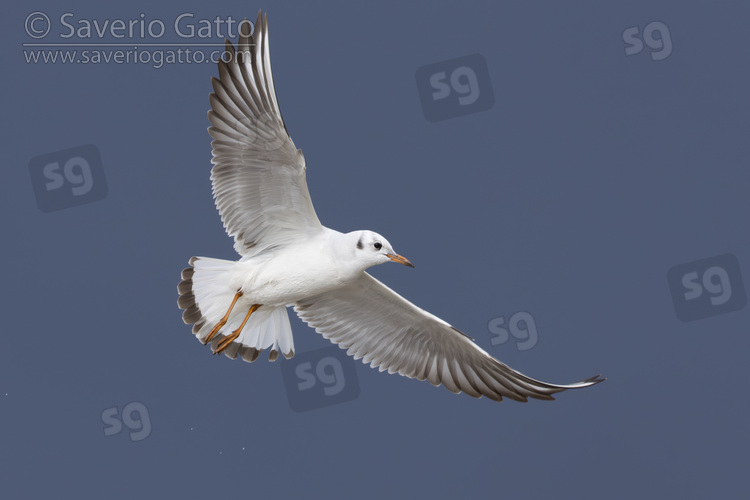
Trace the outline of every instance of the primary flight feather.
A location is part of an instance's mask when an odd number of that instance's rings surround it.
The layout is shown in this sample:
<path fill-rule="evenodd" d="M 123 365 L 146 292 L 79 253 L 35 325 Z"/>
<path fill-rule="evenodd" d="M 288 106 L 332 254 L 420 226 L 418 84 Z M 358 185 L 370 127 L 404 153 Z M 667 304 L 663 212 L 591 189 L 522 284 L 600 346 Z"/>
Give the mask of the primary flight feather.
<path fill-rule="evenodd" d="M 339 232 L 322 226 L 314 210 L 305 179 L 306 164 L 302 152 L 295 147 L 281 116 L 273 82 L 269 52 L 267 17 L 259 13 L 253 31 L 247 20 L 241 24 L 237 49 L 227 40 L 224 60 L 219 63 L 219 78 L 213 78 L 209 113 L 214 165 L 211 174 L 214 198 L 225 228 L 242 258 L 237 262 L 193 256 L 178 286 L 180 307 L 186 324 L 193 324 L 193 332 L 204 344 L 210 342 L 214 353 L 253 362 L 263 350 L 268 350 L 271 362 L 281 353 L 287 358 L 294 356 L 294 344 L 286 306 L 292 304 L 299 317 L 316 331 L 371 366 L 446 387 L 453 392 L 500 401 L 505 397 L 525 402 L 528 398 L 553 399 L 552 394 L 568 389 L 587 387 L 603 380 L 598 376 L 570 385 L 551 384 L 527 377 L 490 356 L 468 337 L 444 321 L 409 302 L 364 271 L 371 266 L 393 261 L 412 267 L 411 262 L 396 253 L 386 239 L 371 231 Z"/>

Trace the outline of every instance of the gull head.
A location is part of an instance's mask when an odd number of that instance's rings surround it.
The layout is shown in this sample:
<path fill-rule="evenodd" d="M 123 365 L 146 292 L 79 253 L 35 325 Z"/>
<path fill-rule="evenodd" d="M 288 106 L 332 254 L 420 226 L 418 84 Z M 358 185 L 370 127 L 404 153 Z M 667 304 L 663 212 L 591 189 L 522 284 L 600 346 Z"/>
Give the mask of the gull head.
<path fill-rule="evenodd" d="M 374 232 L 365 230 L 363 231 L 355 231 L 349 234 L 354 245 L 354 253 L 356 261 L 364 266 L 365 269 L 371 266 L 393 261 L 413 268 L 414 266 L 409 260 L 395 252 L 389 242 L 384 237 Z"/>

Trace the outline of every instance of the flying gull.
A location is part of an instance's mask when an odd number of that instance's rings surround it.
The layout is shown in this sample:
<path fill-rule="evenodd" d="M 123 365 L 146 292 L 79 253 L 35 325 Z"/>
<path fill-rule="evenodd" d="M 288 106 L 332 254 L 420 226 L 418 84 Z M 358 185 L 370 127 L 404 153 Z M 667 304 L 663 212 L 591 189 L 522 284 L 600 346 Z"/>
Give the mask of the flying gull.
<path fill-rule="evenodd" d="M 227 39 L 224 59 L 218 63 L 219 78 L 212 78 L 209 117 L 213 151 L 211 178 L 214 198 L 227 233 L 235 239 L 234 248 L 241 256 L 239 262 L 193 256 L 178 286 L 180 309 L 184 309 L 183 320 L 202 343 L 210 343 L 212 351 L 253 363 L 263 350 L 269 349 L 269 360 L 276 360 L 279 352 L 288 359 L 294 355 L 294 344 L 286 307 L 292 305 L 299 317 L 317 332 L 374 368 L 444 386 L 451 391 L 500 401 L 504 397 L 526 402 L 528 398 L 550 400 L 556 392 L 590 386 L 604 380 L 598 376 L 570 385 L 549 384 L 526 376 L 498 361 L 475 344 L 471 338 L 439 318 L 407 301 L 365 271 L 368 267 L 392 261 L 414 268 L 409 260 L 395 252 L 391 244 L 379 234 L 365 230 L 343 233 L 322 226 L 314 210 L 306 183 L 306 163 L 302 152 L 294 146 L 279 111 L 270 64 L 267 17 L 259 13 L 253 31 L 247 19 L 241 24 L 237 50 Z"/>

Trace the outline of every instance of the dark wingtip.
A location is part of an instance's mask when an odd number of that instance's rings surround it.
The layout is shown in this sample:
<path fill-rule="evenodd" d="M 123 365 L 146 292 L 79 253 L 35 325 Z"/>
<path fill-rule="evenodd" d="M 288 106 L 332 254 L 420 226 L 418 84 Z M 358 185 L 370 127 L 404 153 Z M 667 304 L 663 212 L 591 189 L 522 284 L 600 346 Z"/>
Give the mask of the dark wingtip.
<path fill-rule="evenodd" d="M 240 25 L 240 35 L 244 37 L 250 37 L 253 30 L 253 29 L 250 28 L 251 23 L 248 19 L 244 19 Z M 256 26 L 258 22 L 259 21 L 256 21 Z"/>

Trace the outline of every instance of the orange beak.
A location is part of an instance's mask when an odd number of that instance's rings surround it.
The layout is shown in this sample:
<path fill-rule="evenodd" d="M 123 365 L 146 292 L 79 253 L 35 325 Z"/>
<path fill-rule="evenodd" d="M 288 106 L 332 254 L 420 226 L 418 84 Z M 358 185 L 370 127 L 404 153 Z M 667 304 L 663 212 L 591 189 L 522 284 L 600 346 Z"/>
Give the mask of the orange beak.
<path fill-rule="evenodd" d="M 415 267 L 409 260 L 402 256 L 397 254 L 386 254 L 387 257 L 391 259 L 391 260 L 413 268 Z"/>

